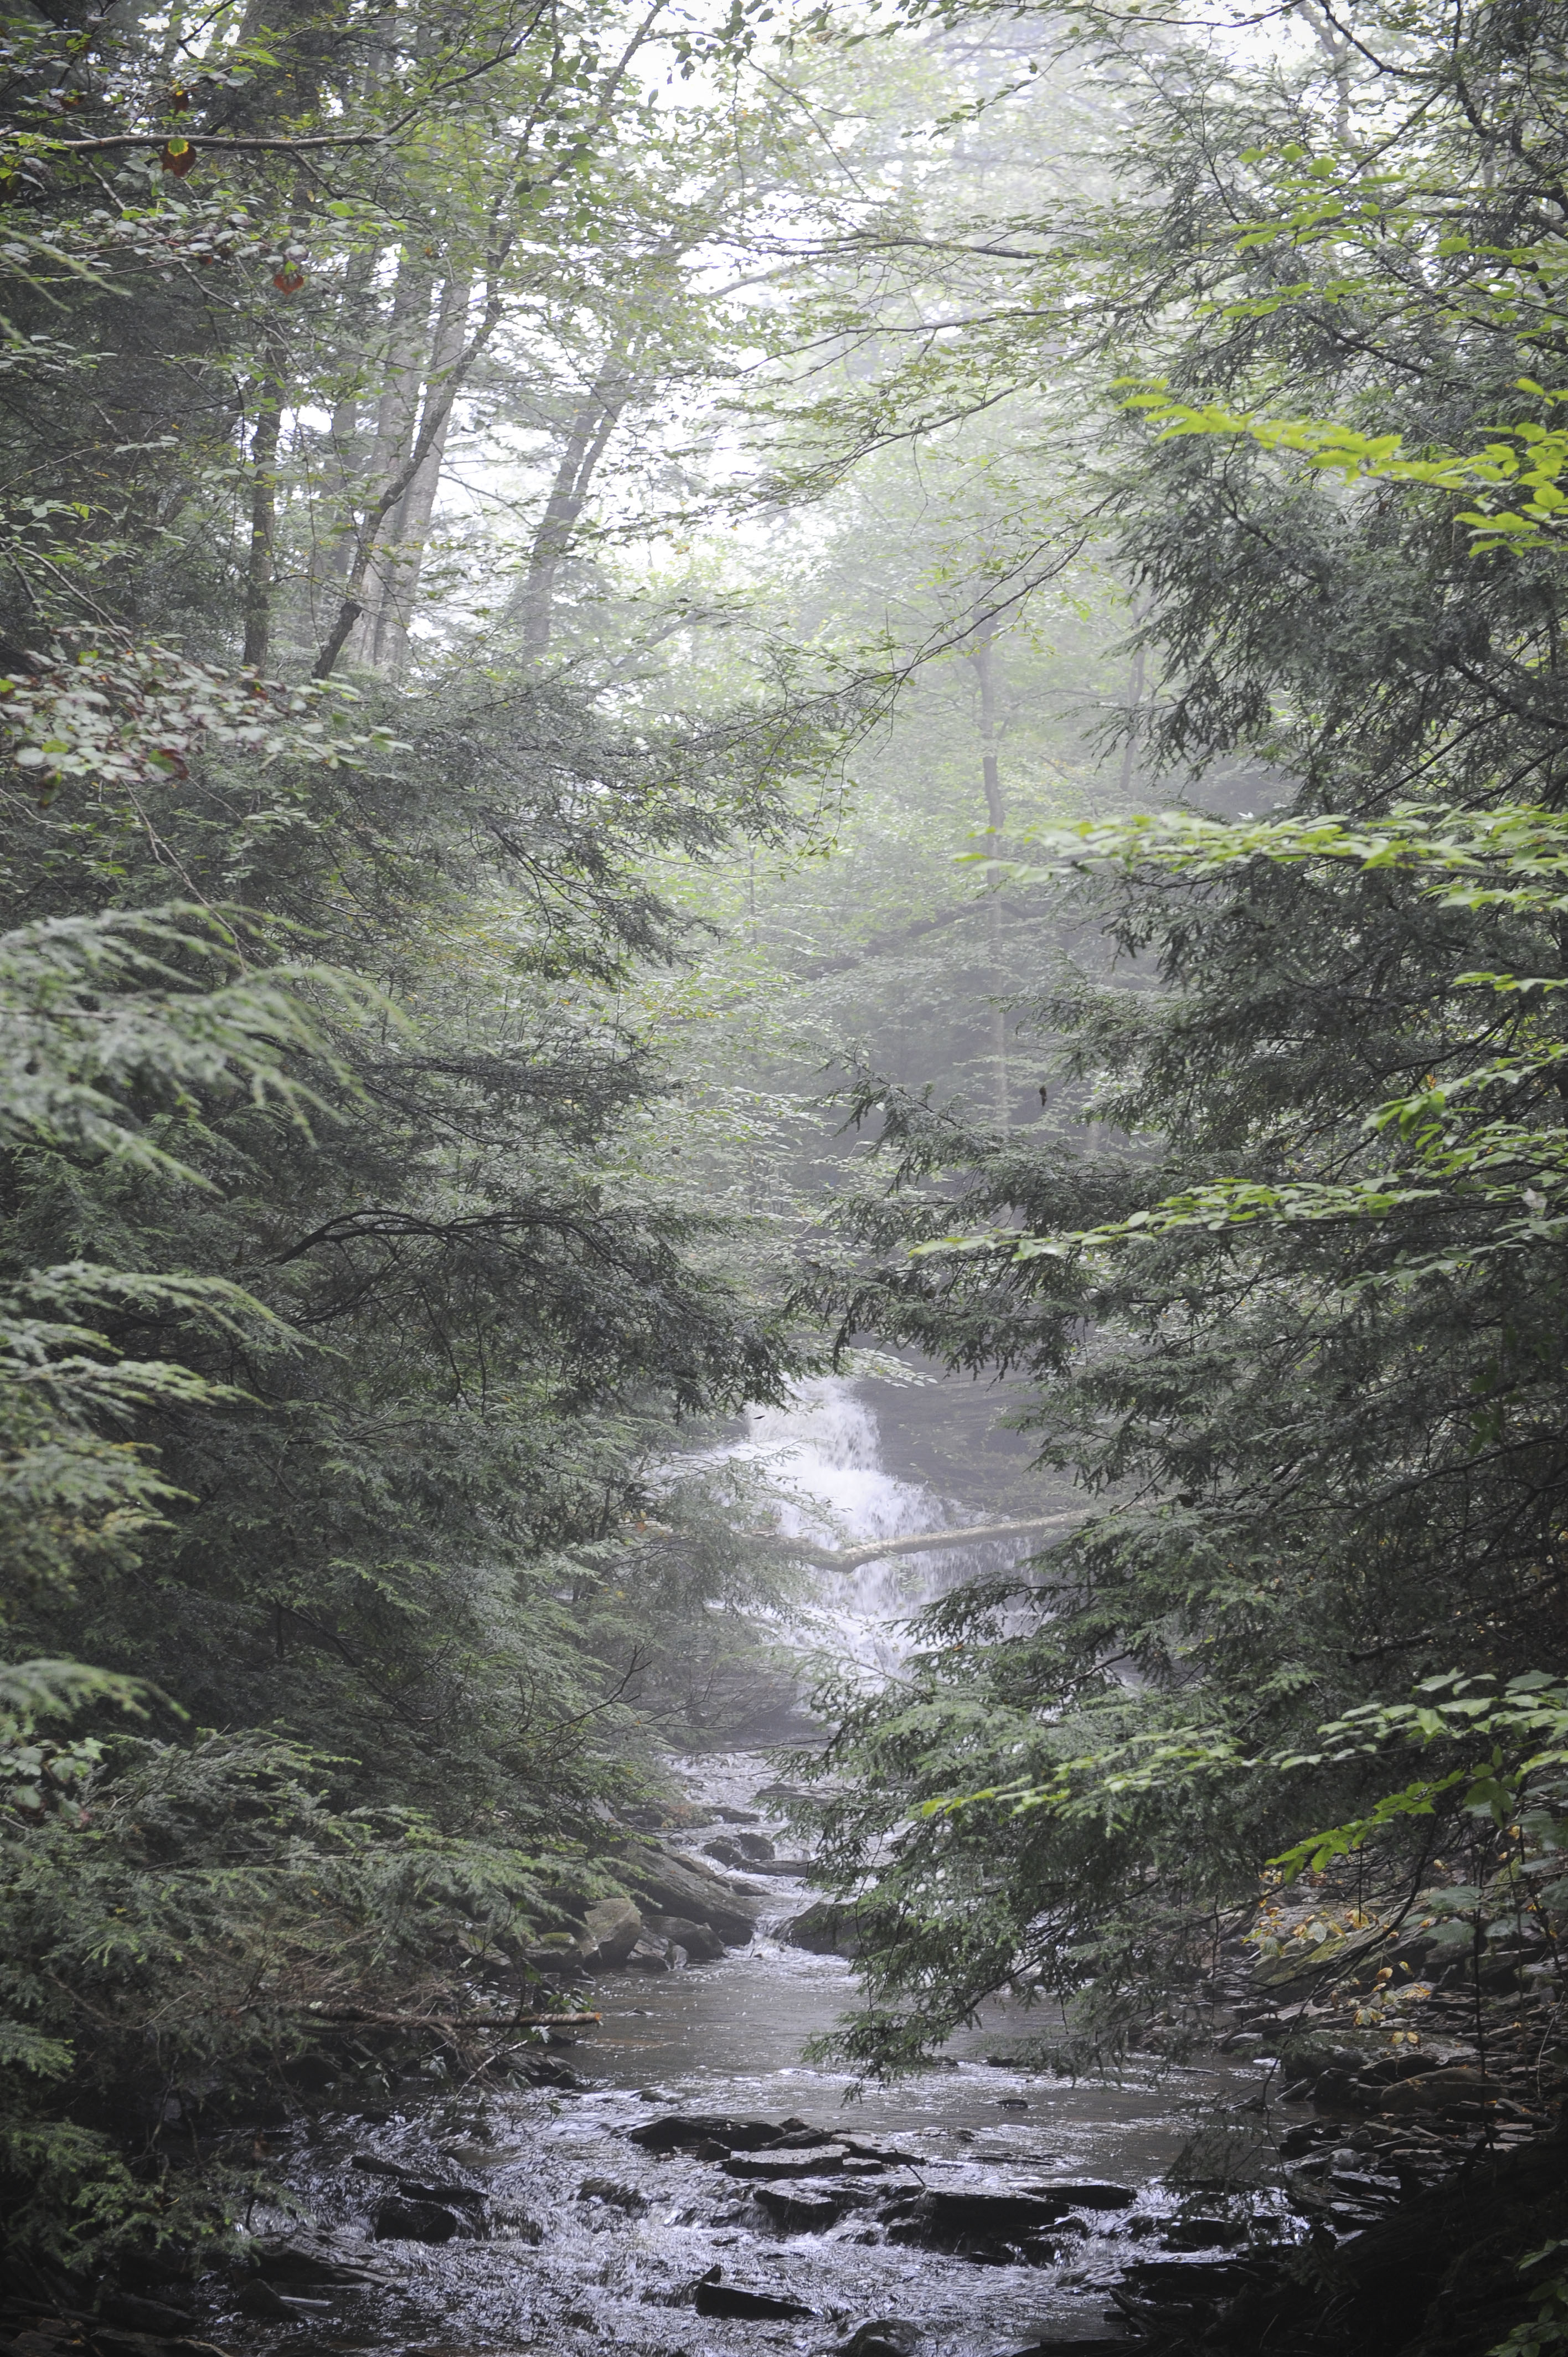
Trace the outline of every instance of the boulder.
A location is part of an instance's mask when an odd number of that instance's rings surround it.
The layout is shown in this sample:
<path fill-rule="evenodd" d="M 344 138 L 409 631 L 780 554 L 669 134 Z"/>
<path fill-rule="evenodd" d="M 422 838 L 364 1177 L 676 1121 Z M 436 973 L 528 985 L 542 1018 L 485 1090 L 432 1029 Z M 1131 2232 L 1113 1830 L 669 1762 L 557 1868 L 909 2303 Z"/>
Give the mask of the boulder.
<path fill-rule="evenodd" d="M 263 2321 L 299 2324 L 330 2316 L 331 2301 L 285 2295 L 265 2278 L 255 2278 L 242 2286 L 235 2301 L 242 2313 Z"/>
<path fill-rule="evenodd" d="M 486 2198 L 479 2190 L 453 2181 L 424 2181 L 411 2172 L 374 2157 L 354 2156 L 350 2164 L 355 2169 L 394 2180 L 399 2195 L 483 2216 Z"/>
<path fill-rule="evenodd" d="M 635 1905 L 627 1898 L 611 1898 L 597 1901 L 588 1909 L 585 1920 L 585 1963 L 612 1967 L 626 1963 L 643 1931 L 642 1918 Z"/>
<path fill-rule="evenodd" d="M 1405 2115 L 1441 2111 L 1463 2104 L 1480 2104 L 1494 2098 L 1502 2092 L 1501 2083 L 1472 2067 L 1444 2067 L 1376 2091 L 1377 2110 L 1386 2115 Z"/>
<path fill-rule="evenodd" d="M 381 2202 L 374 2216 L 374 2231 L 377 2240 L 407 2239 L 436 2245 L 473 2232 L 472 2226 L 464 2222 L 456 2212 L 435 2202 L 393 2196 Z"/>
<path fill-rule="evenodd" d="M 1110 2181 L 1078 2179 L 1062 2180 L 1052 2179 L 1028 2185 L 1024 2190 L 1047 2198 L 1061 2204 L 1062 2208 L 1113 2211 L 1131 2207 L 1137 2197 L 1132 2190 Z"/>
<path fill-rule="evenodd" d="M 756 2150 L 776 2140 L 781 2131 L 774 2121 L 707 2115 L 675 2115 L 648 2122 L 630 2131 L 628 2141 L 655 2153 L 693 2149 L 703 2144 L 713 2144 L 725 2151 Z"/>
<path fill-rule="evenodd" d="M 888 2233 L 892 2241 L 947 2251 L 956 2255 L 984 2257 L 1015 2254 L 1042 2259 L 1055 2256 L 1055 2246 L 1041 2240 L 1065 2219 L 1067 2205 L 1053 2197 L 1018 2191 L 966 2190 L 929 2190 L 918 2197 L 902 2197 L 882 2213 L 895 2218 Z"/>
<path fill-rule="evenodd" d="M 585 2178 L 578 2189 L 578 2200 L 596 2200 L 628 2212 L 640 2212 L 648 2207 L 646 2197 L 635 2187 L 603 2175 L 595 2175 Z"/>
<path fill-rule="evenodd" d="M 648 1911 L 706 1924 L 728 1946 L 748 1945 L 756 1931 L 755 1913 L 745 1909 L 732 1886 L 714 1869 L 695 1858 L 673 1859 L 668 1853 L 649 1848 L 636 1852 L 624 1863 L 624 1878 L 643 1900 Z"/>
<path fill-rule="evenodd" d="M 859 1955 L 861 1943 L 855 1932 L 853 1909 L 825 1900 L 817 1902 L 787 1923 L 778 1935 L 782 1943 L 816 1953 L 835 1953 L 851 1960 Z"/>
<path fill-rule="evenodd" d="M 740 2287 L 725 2285 L 721 2280 L 717 2266 L 693 2287 L 694 2304 L 699 2315 L 733 2319 L 774 2320 L 801 2320 L 810 2319 L 815 2312 L 802 2304 L 785 2297 L 747 2290 Z"/>
<path fill-rule="evenodd" d="M 686 1951 L 679 1945 L 651 1932 L 643 1930 L 626 1959 L 628 1968 L 636 1971 L 667 1973 L 682 1969 L 687 1962 Z"/>
<path fill-rule="evenodd" d="M 835 2357 L 913 2357 L 923 2337 L 921 2328 L 911 2320 L 898 2318 L 882 2318 L 868 2320 L 861 2325 L 841 2347 Z"/>
<path fill-rule="evenodd" d="M 802 2179 L 843 2170 L 844 2156 L 841 2148 L 818 2147 L 814 2149 L 777 2153 L 759 2151 L 732 2155 L 722 2164 L 726 2174 L 746 2181 Z"/>
<path fill-rule="evenodd" d="M 653 1916 L 646 1928 L 654 1934 L 683 1949 L 690 1962 L 698 1963 L 719 1960 L 725 1953 L 725 1942 L 708 1924 L 676 1916 Z"/>
<path fill-rule="evenodd" d="M 1246 2242 L 1250 2229 L 1244 2221 L 1197 2217 L 1174 2220 L 1165 2229 L 1161 2237 L 1162 2247 L 1171 2252 L 1190 2252 L 1229 2247 Z"/>
<path fill-rule="evenodd" d="M 774 1861 L 776 1855 L 774 1845 L 763 1835 L 738 1831 L 703 1845 L 703 1854 L 721 1866 L 740 1870 Z"/>
<path fill-rule="evenodd" d="M 337 2287 L 356 2287 L 372 2280 L 372 2272 L 344 2250 L 305 2233 L 260 2237 L 250 2248 L 249 2254 L 261 2275 L 284 2285 Z M 360 2245 L 368 2258 L 368 2246 Z"/>
<path fill-rule="evenodd" d="M 753 2198 L 769 2218 L 786 2233 L 822 2232 L 835 2223 L 853 2204 L 850 2193 L 813 2185 L 789 2187 L 758 2186 Z"/>

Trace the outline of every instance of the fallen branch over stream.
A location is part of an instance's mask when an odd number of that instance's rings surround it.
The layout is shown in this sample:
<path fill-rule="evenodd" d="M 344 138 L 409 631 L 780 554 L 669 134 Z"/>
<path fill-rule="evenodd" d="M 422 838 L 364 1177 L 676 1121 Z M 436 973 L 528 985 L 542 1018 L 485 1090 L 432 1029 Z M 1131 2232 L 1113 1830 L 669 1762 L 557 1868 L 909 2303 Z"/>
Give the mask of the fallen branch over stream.
<path fill-rule="evenodd" d="M 744 1533 L 746 1539 L 831 1569 L 849 1571 L 886 1557 L 918 1552 L 964 1546 L 1059 1529 L 1078 1528 L 1087 1517 L 1084 1510 L 1017 1521 L 885 1538 L 833 1549 L 803 1539 L 773 1533 Z"/>

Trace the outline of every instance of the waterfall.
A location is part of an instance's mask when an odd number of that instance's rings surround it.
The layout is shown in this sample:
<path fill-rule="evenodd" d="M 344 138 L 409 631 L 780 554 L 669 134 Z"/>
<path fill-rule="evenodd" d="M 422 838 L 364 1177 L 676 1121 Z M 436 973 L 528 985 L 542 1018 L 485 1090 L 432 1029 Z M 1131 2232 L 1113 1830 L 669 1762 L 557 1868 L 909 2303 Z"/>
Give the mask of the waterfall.
<path fill-rule="evenodd" d="M 963 1519 L 957 1507 L 922 1483 L 901 1479 L 884 1469 L 876 1415 L 848 1379 L 823 1376 L 800 1383 L 787 1406 L 747 1410 L 746 1436 L 725 1452 L 733 1460 L 748 1462 L 763 1473 L 773 1494 L 777 1526 L 783 1534 L 830 1547 L 929 1532 Z M 902 1624 L 924 1605 L 980 1567 L 974 1549 L 954 1549 L 865 1564 L 842 1574 L 822 1569 L 812 1636 L 875 1674 L 892 1671 L 908 1645 Z"/>

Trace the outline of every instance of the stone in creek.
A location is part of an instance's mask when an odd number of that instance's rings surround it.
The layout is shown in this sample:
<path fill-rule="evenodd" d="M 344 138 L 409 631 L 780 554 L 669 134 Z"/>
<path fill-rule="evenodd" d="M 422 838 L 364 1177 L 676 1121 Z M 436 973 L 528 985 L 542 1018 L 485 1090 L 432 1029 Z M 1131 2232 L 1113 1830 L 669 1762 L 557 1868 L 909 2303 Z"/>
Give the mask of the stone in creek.
<path fill-rule="evenodd" d="M 816 2312 L 805 2305 L 784 2297 L 751 2291 L 721 2282 L 717 2267 L 693 2286 L 694 2305 L 699 2315 L 732 2319 L 784 2320 L 808 2320 Z"/>
<path fill-rule="evenodd" d="M 626 1898 L 612 1898 L 596 1902 L 585 1913 L 582 1943 L 585 1951 L 585 1963 L 610 1967 L 627 1962 L 644 1928 L 639 1910 Z"/>
<path fill-rule="evenodd" d="M 351 2157 L 350 2165 L 355 2170 L 394 2180 L 401 2194 L 414 2199 L 482 2212 L 486 2199 L 479 2190 L 454 2182 L 428 2182 L 419 2179 L 413 2172 L 374 2156 L 358 2155 Z"/>
<path fill-rule="evenodd" d="M 1073 2208 L 1109 2211 L 1131 2207 L 1136 2199 L 1135 2193 L 1127 2188 L 1109 2181 L 1092 2180 L 1045 2180 L 1031 2183 L 1023 2190 L 1060 2202 L 1063 2209 Z"/>
<path fill-rule="evenodd" d="M 644 1931 L 639 1936 L 626 1960 L 628 1969 L 654 1973 L 668 1973 L 682 1969 L 687 1962 L 687 1953 L 683 1947 L 660 1936 Z"/>
<path fill-rule="evenodd" d="M 374 2231 L 377 2240 L 409 2240 L 438 2244 L 461 2236 L 472 2236 L 476 2230 L 472 2221 L 460 2217 L 456 2212 L 434 2201 L 391 2197 L 379 2206 L 374 2216 Z"/>
<path fill-rule="evenodd" d="M 629 1856 L 620 1871 L 652 1912 L 703 1922 L 729 1946 L 747 1946 L 756 1933 L 755 1915 L 742 1908 L 731 1885 L 706 1863 L 688 1858 L 678 1861 L 651 1846 Z"/>
<path fill-rule="evenodd" d="M 1104 2335 L 1042 2339 L 1021 2349 L 1006 2352 L 1006 2357 L 1114 2357 L 1115 2352 L 1134 2347 L 1124 2332 Z"/>
<path fill-rule="evenodd" d="M 262 2238 L 252 2248 L 252 2255 L 262 2275 L 285 2284 L 341 2287 L 359 2286 L 372 2279 L 371 2270 L 330 2245 L 298 2236 Z M 370 2246 L 360 2245 L 368 2255 Z"/>
<path fill-rule="evenodd" d="M 718 2145 L 726 2151 L 755 2150 L 772 2143 L 780 2133 L 778 2124 L 766 2120 L 707 2115 L 673 2115 L 643 2124 L 630 2132 L 628 2141 L 650 2151 L 665 2152 L 693 2148 L 706 2142 Z"/>
<path fill-rule="evenodd" d="M 904 2196 L 891 2208 L 897 2220 L 889 2229 L 889 2240 L 950 2251 L 958 2255 L 989 2257 L 1017 2249 L 1039 2257 L 1055 2256 L 1054 2248 L 1038 2244 L 1037 2239 L 1062 2222 L 1069 2204 L 1057 2197 L 1010 2191 L 928 2190 L 912 2201 Z"/>
<path fill-rule="evenodd" d="M 1391 2087 L 1377 2089 L 1374 2097 L 1378 2110 L 1386 2115 L 1440 2111 L 1462 2104 L 1489 2100 L 1501 2093 L 1501 2083 L 1469 2067 L 1444 2067 L 1417 2078 L 1408 2079 Z"/>
<path fill-rule="evenodd" d="M 786 1924 L 777 1935 L 782 1943 L 815 1953 L 835 1953 L 851 1960 L 858 1956 L 861 1944 L 854 1927 L 854 1910 L 823 1900 L 815 1903 Z"/>
<path fill-rule="evenodd" d="M 726 2174 L 744 2180 L 784 2180 L 800 2179 L 843 2171 L 845 2158 L 838 2147 L 778 2153 L 759 2151 L 732 2156 L 722 2164 Z"/>
<path fill-rule="evenodd" d="M 641 2211 L 649 2206 L 645 2197 L 637 2188 L 606 2176 L 595 2175 L 585 2178 L 578 2189 L 578 2200 L 595 2199 L 628 2212 Z"/>
<path fill-rule="evenodd" d="M 1191 2218 L 1173 2221 L 1161 2235 L 1162 2247 L 1171 2251 L 1200 2251 L 1230 2246 L 1247 2240 L 1249 2227 L 1242 2221 L 1205 2218 Z"/>
<path fill-rule="evenodd" d="M 722 1838 L 703 1845 L 703 1855 L 720 1866 L 733 1869 L 745 1869 L 750 1862 L 735 1839 Z"/>
<path fill-rule="evenodd" d="M 1254 2270 L 1234 2260 L 1172 2259 L 1134 2261 L 1124 2269 L 1121 2281 L 1137 2299 L 1209 2304 L 1230 2298 L 1256 2276 Z"/>
<path fill-rule="evenodd" d="M 913 2357 L 923 2337 L 920 2327 L 909 2319 L 896 2318 L 882 2318 L 868 2320 L 860 2326 L 836 2353 L 836 2357 Z"/>
<path fill-rule="evenodd" d="M 657 1936 L 680 1946 L 692 1962 L 717 1961 L 725 1953 L 725 1943 L 708 1925 L 680 1917 L 656 1916 L 650 1919 L 648 1929 Z"/>
<path fill-rule="evenodd" d="M 768 2184 L 757 2187 L 753 2198 L 773 2222 L 788 2233 L 820 2232 L 832 2226 L 854 2204 L 854 2197 L 847 2189 L 841 2191 L 814 2185 L 802 2185 L 787 2189 Z"/>
<path fill-rule="evenodd" d="M 774 1861 L 776 1854 L 773 1843 L 761 1835 L 739 1832 L 704 1845 L 704 1855 L 722 1866 L 742 1869 Z"/>

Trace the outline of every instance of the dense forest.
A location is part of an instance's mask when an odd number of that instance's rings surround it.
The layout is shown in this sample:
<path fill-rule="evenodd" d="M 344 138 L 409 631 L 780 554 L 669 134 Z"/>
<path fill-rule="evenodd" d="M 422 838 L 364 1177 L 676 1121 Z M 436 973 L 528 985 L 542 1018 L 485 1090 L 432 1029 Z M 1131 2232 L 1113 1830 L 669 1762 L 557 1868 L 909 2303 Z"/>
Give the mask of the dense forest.
<path fill-rule="evenodd" d="M 1230 2036 L 1246 1976 L 1295 1999 L 1294 2072 L 1420 2073 L 1443 2018 L 1469 2025 L 1440 2170 L 1409 2181 L 1472 2270 L 1425 2323 L 1430 2246 L 1362 2281 L 1317 2221 L 1288 2281 L 1158 2346 L 1539 2352 L 1568 2343 L 1560 2128 L 1568 1830 L 1567 574 L 1568 16 L 1533 0 L 1316 0 L 1189 13 L 1175 0 L 620 8 L 617 0 L 30 0 L 5 12 L 0 90 L 0 2173 L 10 2265 L 35 2306 L 228 2262 L 268 2175 L 249 2126 L 288 2107 L 503 2068 L 468 2035 L 501 1991 L 531 2035 L 576 2003 L 560 1961 L 591 1912 L 639 1898 L 681 1754 L 791 1739 L 795 1828 L 834 1921 L 853 1923 L 858 1996 L 829 2050 L 871 2085 L 921 2067 L 1001 1996 L 1027 2007 L 1040 2074 L 1180 2067 Z M 882 1677 L 811 1653 L 822 1550 L 797 1538 L 737 1420 L 863 1369 L 1000 1398 L 1017 1443 L 989 1510 L 1041 1532 L 1018 1564 L 947 1584 Z"/>

